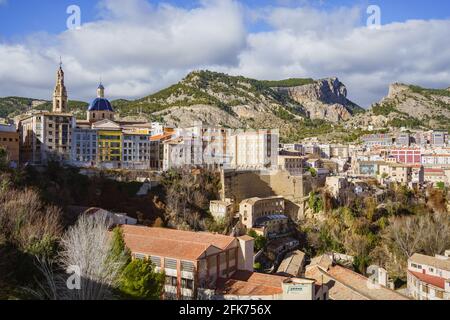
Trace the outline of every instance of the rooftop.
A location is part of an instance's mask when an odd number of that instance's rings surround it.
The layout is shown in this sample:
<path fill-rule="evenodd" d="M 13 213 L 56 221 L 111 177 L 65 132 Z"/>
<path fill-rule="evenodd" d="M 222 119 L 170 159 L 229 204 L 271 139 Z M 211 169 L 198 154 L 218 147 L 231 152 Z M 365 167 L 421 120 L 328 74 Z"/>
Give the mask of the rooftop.
<path fill-rule="evenodd" d="M 235 238 L 228 236 L 216 234 L 200 232 L 193 232 L 169 229 L 161 228 L 152 228 L 137 226 L 124 225 L 122 227 L 126 244 L 132 252 L 163 257 L 168 257 L 178 259 L 183 259 L 193 261 L 197 260 L 206 250 L 212 246 L 220 250 L 224 250 L 234 243 Z"/>
<path fill-rule="evenodd" d="M 416 263 L 427 265 L 440 269 L 450 271 L 450 258 L 443 257 L 441 258 L 415 253 L 409 260 Z"/>
<path fill-rule="evenodd" d="M 445 279 L 440 277 L 429 275 L 417 272 L 409 271 L 408 272 L 421 281 L 433 286 L 443 289 L 445 289 Z"/>
<path fill-rule="evenodd" d="M 287 277 L 259 273 L 246 271 L 237 271 L 231 278 L 227 279 L 220 278 L 217 283 L 217 292 L 221 294 L 228 295 L 253 296 L 265 296 L 283 294 L 282 283 L 288 279 Z"/>
<path fill-rule="evenodd" d="M 316 280 L 320 284 L 327 285 L 330 299 L 335 300 L 408 300 L 408 298 L 397 292 L 381 286 L 373 288 L 368 286 L 369 279 L 351 270 L 338 265 L 331 266 L 327 269 L 316 265 L 307 269 L 306 276 Z"/>
<path fill-rule="evenodd" d="M 271 221 L 280 220 L 284 220 L 288 219 L 286 215 L 274 214 L 272 215 L 263 216 L 258 218 L 257 218 L 254 224 L 256 225 L 254 226 L 261 226 L 265 224 L 266 222 Z"/>
<path fill-rule="evenodd" d="M 111 103 L 105 98 L 97 98 L 92 101 L 88 108 L 88 111 L 106 111 L 113 112 L 113 109 Z"/>
<path fill-rule="evenodd" d="M 297 277 L 303 270 L 303 266 L 305 262 L 305 253 L 299 250 L 297 250 L 288 254 L 287 254 L 283 261 L 281 263 L 278 269 L 278 274 L 284 274 L 282 275 Z"/>
<path fill-rule="evenodd" d="M 243 200 L 241 203 L 242 204 L 246 204 L 253 205 L 258 202 L 260 201 L 269 200 L 282 200 L 285 198 L 282 196 L 275 196 L 271 197 L 263 198 L 255 197 Z"/>

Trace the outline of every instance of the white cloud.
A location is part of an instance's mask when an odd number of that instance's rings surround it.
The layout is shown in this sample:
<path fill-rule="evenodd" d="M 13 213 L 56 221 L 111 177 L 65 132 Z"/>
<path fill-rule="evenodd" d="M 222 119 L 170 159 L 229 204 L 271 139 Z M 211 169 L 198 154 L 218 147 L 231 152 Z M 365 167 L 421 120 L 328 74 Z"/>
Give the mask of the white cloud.
<path fill-rule="evenodd" d="M 240 65 L 233 71 L 265 78 L 297 76 L 318 77 L 338 76 L 348 86 L 351 96 L 358 102 L 366 106 L 376 101 L 386 93 L 390 83 L 400 81 L 431 86 L 448 86 L 450 82 L 450 74 L 445 66 L 450 65 L 450 45 L 444 40 L 450 36 L 450 21 L 406 21 L 408 22 L 386 25 L 380 30 L 371 30 L 365 27 L 350 28 L 337 37 L 332 34 L 317 36 L 313 34 L 281 29 L 276 31 L 249 35 L 249 48 L 241 54 Z"/>
<path fill-rule="evenodd" d="M 206 68 L 263 79 L 278 79 L 290 77 L 309 77 L 318 78 L 337 76 L 346 84 L 351 98 L 366 107 L 386 95 L 390 83 L 398 81 L 436 87 L 448 87 L 450 83 L 450 46 L 447 40 L 450 35 L 450 20 L 410 21 L 385 25 L 379 30 L 372 30 L 360 25 L 365 19 L 365 8 L 338 8 L 327 12 L 306 6 L 291 8 L 280 6 L 263 8 L 251 11 L 235 1 L 221 0 L 203 0 L 195 9 L 185 9 L 168 5 L 150 5 L 146 0 L 102 0 L 99 7 L 101 20 L 83 25 L 81 30 L 65 32 L 57 36 L 38 35 L 19 45 L 0 44 L 0 95 L 18 95 L 48 98 L 52 89 L 56 62 L 63 56 L 70 96 L 79 99 L 89 99 L 94 95 L 97 81 L 102 75 L 110 97 L 140 97 L 178 81 L 190 70 Z M 245 18 L 253 18 L 270 26 L 270 31 L 250 32 L 245 29 Z"/>
<path fill-rule="evenodd" d="M 122 1 L 114 0 L 103 0 L 100 6 L 103 19 L 93 23 L 84 24 L 80 30 L 69 30 L 51 39 L 42 35 L 19 45 L 0 44 L 0 95 L 23 95 L 44 98 L 50 95 L 54 80 L 54 72 L 59 56 L 63 56 L 68 88 L 74 98 L 89 99 L 95 92 L 96 84 L 100 76 L 104 79 L 110 97 L 135 97 L 142 96 L 179 80 L 189 71 L 203 66 L 214 65 L 230 66 L 238 63 L 237 57 L 246 44 L 246 34 L 241 7 L 237 2 L 223 0 L 203 2 L 201 6 L 190 10 L 178 8 L 170 5 L 150 6 L 143 0 Z M 37 80 L 33 75 L 39 75 Z"/>

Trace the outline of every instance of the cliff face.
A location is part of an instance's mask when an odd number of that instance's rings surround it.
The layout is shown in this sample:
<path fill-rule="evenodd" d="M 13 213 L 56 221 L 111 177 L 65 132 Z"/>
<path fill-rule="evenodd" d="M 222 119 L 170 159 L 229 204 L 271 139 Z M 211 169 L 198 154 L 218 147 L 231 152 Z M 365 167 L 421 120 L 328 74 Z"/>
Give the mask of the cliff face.
<path fill-rule="evenodd" d="M 340 82 L 338 78 L 329 78 L 316 81 L 314 83 L 293 87 L 279 87 L 273 88 L 275 91 L 286 94 L 295 101 L 303 105 L 308 113 L 308 116 L 312 119 L 321 119 L 333 122 L 348 121 L 355 114 L 364 110 L 347 99 L 347 89 L 344 84 Z"/>
<path fill-rule="evenodd" d="M 423 88 L 418 86 L 399 83 L 390 84 L 388 95 L 378 103 L 374 104 L 370 110 L 366 114 L 351 120 L 357 125 L 365 125 L 372 124 L 379 127 L 387 126 L 398 127 L 417 128 L 421 127 L 431 129 L 448 129 L 450 121 L 450 91 L 447 89 L 431 89 Z"/>

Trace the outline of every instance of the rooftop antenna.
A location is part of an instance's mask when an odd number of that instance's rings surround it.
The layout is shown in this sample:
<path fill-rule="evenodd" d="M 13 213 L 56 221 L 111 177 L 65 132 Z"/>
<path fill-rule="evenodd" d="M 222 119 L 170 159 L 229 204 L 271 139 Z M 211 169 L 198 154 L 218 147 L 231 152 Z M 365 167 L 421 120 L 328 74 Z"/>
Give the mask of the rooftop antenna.
<path fill-rule="evenodd" d="M 59 64 L 61 69 L 62 67 L 62 58 L 60 55 L 60 63 Z"/>

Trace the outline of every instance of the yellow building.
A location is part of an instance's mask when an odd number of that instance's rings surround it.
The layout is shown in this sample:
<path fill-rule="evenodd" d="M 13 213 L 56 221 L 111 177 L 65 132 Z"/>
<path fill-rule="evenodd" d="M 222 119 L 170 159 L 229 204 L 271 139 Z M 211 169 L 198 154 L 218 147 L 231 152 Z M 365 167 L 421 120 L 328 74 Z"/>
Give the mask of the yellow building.
<path fill-rule="evenodd" d="M 123 136 L 121 131 L 98 131 L 98 150 L 97 154 L 100 162 L 120 162 L 122 157 L 122 144 Z"/>

